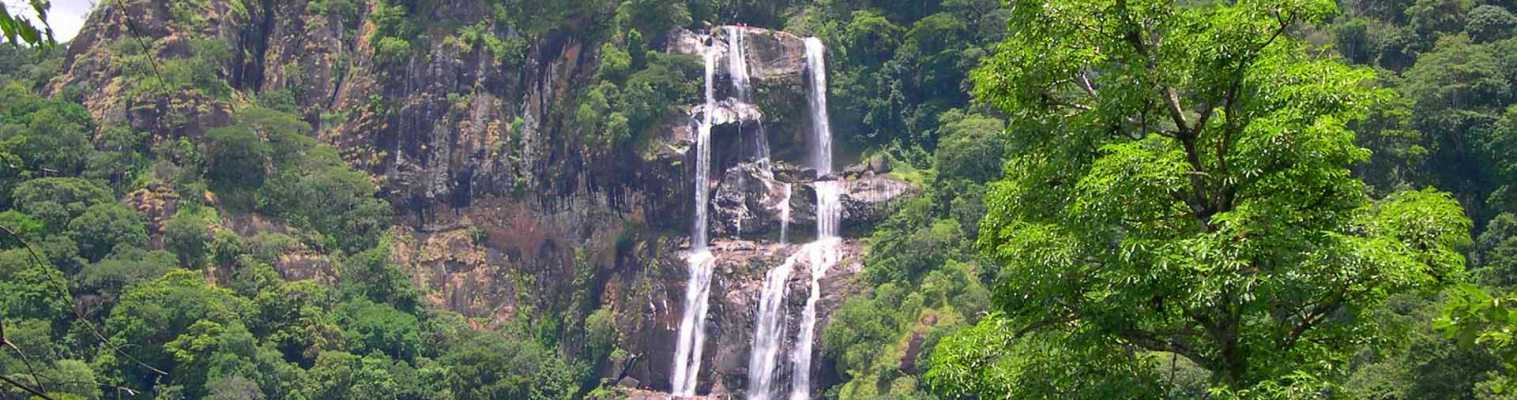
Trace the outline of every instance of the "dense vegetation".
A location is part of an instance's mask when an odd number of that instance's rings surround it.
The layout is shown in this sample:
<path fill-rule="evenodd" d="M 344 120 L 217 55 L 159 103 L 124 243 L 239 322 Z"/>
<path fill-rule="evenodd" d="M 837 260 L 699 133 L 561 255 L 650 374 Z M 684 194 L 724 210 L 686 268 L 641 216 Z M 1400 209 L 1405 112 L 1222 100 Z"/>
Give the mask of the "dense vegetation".
<path fill-rule="evenodd" d="M 824 350 L 846 382 L 829 393 L 840 398 L 1281 397 L 1412 398 L 1494 398 L 1507 395 L 1513 350 L 1504 292 L 1510 289 L 1511 171 L 1512 106 L 1517 99 L 1511 4 L 1496 2 L 1243 2 L 1227 5 L 1177 5 L 1170 2 L 1092 1 L 1012 1 L 1013 12 L 992 7 L 973 14 L 1009 23 L 1009 29 L 961 33 L 960 43 L 1005 40 L 987 58 L 971 58 L 966 67 L 927 70 L 926 75 L 949 76 L 974 68 L 973 78 L 956 81 L 976 95 L 967 108 L 937 112 L 927 129 L 893 128 L 888 154 L 918 168 L 908 173 L 928 183 L 928 195 L 907 204 L 874 234 L 867 270 L 877 285 L 872 295 L 851 300 L 824 332 Z M 840 25 L 863 27 L 889 8 L 863 5 Z M 842 40 L 852 68 L 870 65 Z M 963 104 L 954 94 L 921 102 Z M 886 26 L 924 21 L 895 17 Z M 898 121 L 911 121 L 911 113 L 895 112 Z"/>
<path fill-rule="evenodd" d="M 354 0 L 310 1 L 308 13 L 334 14 L 351 29 L 371 23 L 376 69 L 428 52 L 426 35 L 442 32 L 452 44 L 481 47 L 508 65 L 521 64 L 537 39 L 574 35 L 597 52 L 598 67 L 567 112 L 587 151 L 635 152 L 672 106 L 696 101 L 699 60 L 658 52 L 670 28 L 737 22 L 821 37 L 830 47 L 834 125 L 851 147 L 891 162 L 896 176 L 924 186 L 924 195 L 905 202 L 868 237 L 867 294 L 848 300 L 819 335 L 832 398 L 1511 398 L 1517 380 L 1517 30 L 1516 3 L 1500 0 L 1258 0 L 1216 3 L 1151 0 L 821 0 L 494 1 L 487 23 L 453 27 L 425 18 L 433 0 L 383 0 L 367 15 Z M 494 328 L 428 306 L 389 255 L 392 211 L 367 173 L 353 170 L 293 109 L 291 92 L 237 93 L 224 80 L 228 43 L 192 39 L 183 58 L 151 61 L 133 41 L 117 42 L 130 97 L 181 91 L 237 104 L 229 124 L 197 137 L 179 137 L 96 122 L 78 98 L 90 88 L 47 89 L 63 58 L 59 48 L 0 47 L 0 333 L 0 373 L 10 380 L 0 398 L 22 397 L 22 386 L 44 388 L 54 398 L 378 399 L 560 399 L 607 395 L 598 370 L 619 354 L 612 316 L 578 291 L 571 309 Z M 272 265 L 296 254 L 333 265 L 330 279 L 287 282 Z M 41 34 L 0 17 L 0 29 L 36 43 Z M 238 231 L 255 216 L 281 228 L 248 237 Z"/>
<path fill-rule="evenodd" d="M 57 69 L 59 54 L 6 47 L 3 90 L 10 100 L 0 110 L 0 176 L 5 188 L 0 223 L 5 232 L 0 253 L 0 335 L 18 351 L 0 356 L 0 371 L 24 383 L 44 387 L 53 398 L 89 399 L 149 394 L 164 398 L 278 399 L 401 398 L 423 399 L 574 398 L 586 367 L 573 365 L 519 327 L 504 327 L 498 332 L 479 331 L 459 316 L 423 308 L 408 278 L 392 264 L 382 235 L 390 223 L 390 207 L 373 196 L 377 189 L 366 174 L 349 169 L 334 149 L 307 136 L 312 128 L 290 114 L 256 107 L 242 108 L 232 125 L 212 130 L 201 140 L 155 138 L 123 126 L 98 127 L 76 100 L 40 97 L 35 90 Z M 316 254 L 335 264 L 338 280 L 327 286 L 314 281 L 286 282 L 271 266 L 277 259 L 301 252 Z M 234 216 L 251 213 L 276 218 L 290 228 L 245 238 L 234 232 Z M 7 386 L 4 398 L 22 394 L 18 387 Z"/>

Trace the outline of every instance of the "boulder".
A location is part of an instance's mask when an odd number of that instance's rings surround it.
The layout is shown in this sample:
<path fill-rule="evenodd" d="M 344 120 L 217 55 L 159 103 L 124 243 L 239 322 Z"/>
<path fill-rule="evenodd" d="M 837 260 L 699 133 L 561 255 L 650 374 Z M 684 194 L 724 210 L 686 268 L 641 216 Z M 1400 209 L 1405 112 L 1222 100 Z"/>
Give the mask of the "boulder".
<path fill-rule="evenodd" d="M 804 38 L 789 33 L 745 26 L 735 27 L 723 26 L 716 30 L 715 39 L 727 43 L 732 43 L 733 39 L 729 34 L 736 33 L 743 35 L 743 41 L 750 59 L 748 61 L 754 77 L 762 80 L 783 79 L 798 79 L 806 69 L 805 48 Z"/>
<path fill-rule="evenodd" d="M 726 171 L 713 199 L 715 229 L 718 236 L 733 237 L 761 237 L 777 239 L 786 211 L 792 202 L 792 183 L 778 181 L 771 170 L 755 162 L 742 162 Z"/>
<path fill-rule="evenodd" d="M 699 55 L 707 47 L 708 35 L 699 34 L 685 28 L 677 27 L 672 30 L 668 35 L 668 42 L 664 51 L 671 53 L 680 54 Z"/>
<path fill-rule="evenodd" d="M 689 112 L 692 119 L 696 121 L 703 121 L 705 112 L 712 112 L 713 125 L 720 126 L 736 124 L 741 125 L 762 123 L 763 119 L 763 112 L 755 104 L 744 103 L 730 99 L 724 99 L 717 102 L 710 111 L 704 104 L 692 106 Z"/>
<path fill-rule="evenodd" d="M 845 179 L 844 192 L 840 195 L 843 206 L 841 218 L 843 233 L 865 231 L 888 218 L 899 200 L 920 195 L 922 190 L 913 184 L 885 174 L 878 174 L 865 170 L 855 177 L 846 179 L 839 175 L 828 176 L 823 179 Z M 789 232 L 790 242 L 802 242 L 814 237 L 816 230 L 816 193 L 813 181 L 804 177 L 813 174 L 806 171 L 775 173 L 783 186 L 785 179 L 794 179 L 792 189 Z M 769 223 L 759 220 L 744 220 L 744 232 L 758 232 L 760 227 L 767 227 Z M 724 210 L 719 202 L 717 215 L 723 215 Z M 736 210 L 726 212 L 736 215 L 748 215 Z"/>
<path fill-rule="evenodd" d="M 849 180 L 842 196 L 845 226 L 852 228 L 871 226 L 883 221 L 890 216 L 896 200 L 919 195 L 921 190 L 914 185 L 887 175 L 866 172 L 855 179 Z"/>

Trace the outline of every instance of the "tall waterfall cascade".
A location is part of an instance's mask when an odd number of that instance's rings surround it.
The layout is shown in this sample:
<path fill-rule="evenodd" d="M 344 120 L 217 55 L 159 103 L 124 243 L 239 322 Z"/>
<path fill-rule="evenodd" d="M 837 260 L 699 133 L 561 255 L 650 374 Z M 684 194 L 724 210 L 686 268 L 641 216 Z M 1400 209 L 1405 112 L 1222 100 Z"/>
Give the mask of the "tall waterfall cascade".
<path fill-rule="evenodd" d="M 813 345 L 818 317 L 817 304 L 821 298 L 821 282 L 842 257 L 842 241 L 839 237 L 843 184 L 833 172 L 832 137 L 827 109 L 825 47 L 819 39 L 809 38 L 804 40 L 810 117 L 812 121 L 809 162 L 816 175 L 813 185 L 816 195 L 817 240 L 804 245 L 765 275 L 755 318 L 754 335 L 748 366 L 747 399 L 789 398 L 793 400 L 810 399 Z M 695 397 L 701 368 L 708 306 L 716 259 L 709 247 L 708 227 L 712 160 L 712 133 L 719 104 L 716 88 L 718 65 L 725 60 L 726 73 L 731 79 L 736 104 L 751 104 L 753 91 L 743 27 L 723 27 L 726 43 L 725 48 L 711 35 L 703 37 L 708 42 L 701 51 L 705 65 L 705 106 L 693 113 L 696 127 L 694 193 L 694 218 L 689 252 L 686 256 L 688 275 L 675 352 L 674 368 L 669 380 L 675 397 Z M 809 271 L 808 296 L 798 321 L 797 329 L 787 329 L 786 303 L 788 283 L 802 265 Z M 766 178 L 773 179 L 767 139 L 760 122 L 753 135 L 752 159 Z M 787 241 L 792 183 L 783 183 L 783 198 L 779 206 L 781 216 L 780 243 Z M 786 332 L 795 332 L 793 344 L 785 353 Z M 788 367 L 789 375 L 779 374 Z M 779 383 L 783 375 L 789 382 Z"/>
<path fill-rule="evenodd" d="M 791 357 L 794 371 L 790 395 L 791 400 L 809 400 L 812 356 L 816 319 L 816 307 L 821 295 L 820 282 L 827 272 L 840 261 L 841 253 L 840 227 L 842 185 L 833 174 L 832 159 L 832 136 L 827 107 L 827 71 L 825 63 L 825 46 L 818 38 L 807 38 L 805 42 L 807 67 L 811 77 L 810 102 L 810 112 L 813 124 L 813 145 L 814 151 L 813 166 L 817 172 L 815 187 L 818 201 L 817 212 L 818 240 L 808 245 L 811 271 L 810 292 L 804 311 L 796 345 Z"/>
<path fill-rule="evenodd" d="M 784 315 L 780 308 L 785 296 L 786 284 L 798 261 L 803 260 L 810 269 L 809 294 L 801 319 L 794 347 L 787 358 L 792 374 L 787 398 L 794 400 L 810 400 L 812 352 L 817 318 L 816 308 L 821 296 L 821 281 L 829 270 L 841 260 L 840 222 L 842 185 L 833 175 L 830 122 L 827 110 L 825 47 L 819 39 L 809 37 L 805 40 L 807 68 L 810 76 L 809 107 L 813 124 L 811 164 L 817 175 L 814 186 L 817 196 L 817 240 L 805 245 L 767 275 L 761 296 L 749 366 L 748 399 L 766 400 L 774 397 L 776 376 L 781 366 L 778 358 L 784 332 Z"/>
<path fill-rule="evenodd" d="M 707 235 L 711 147 L 710 138 L 714 122 L 716 61 L 718 50 L 713 46 L 704 50 L 706 107 L 698 124 L 696 145 L 697 161 L 694 184 L 695 200 L 695 216 L 690 253 L 687 257 L 689 276 L 686 286 L 683 315 L 681 320 L 676 348 L 674 372 L 671 376 L 672 395 L 685 397 L 694 396 L 701 363 L 705 337 L 705 323 L 715 258 L 708 248 Z"/>

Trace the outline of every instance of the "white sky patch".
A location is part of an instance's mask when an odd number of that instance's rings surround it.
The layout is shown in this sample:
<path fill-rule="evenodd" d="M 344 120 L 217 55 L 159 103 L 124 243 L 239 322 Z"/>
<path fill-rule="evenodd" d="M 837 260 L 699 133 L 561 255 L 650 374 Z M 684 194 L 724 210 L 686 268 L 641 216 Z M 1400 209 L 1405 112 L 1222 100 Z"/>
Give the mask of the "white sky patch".
<path fill-rule="evenodd" d="M 95 7 L 97 0 L 52 0 L 48 18 L 50 24 L 54 32 L 55 39 L 60 43 L 72 40 L 78 33 L 82 27 L 88 15 Z M 13 15 L 22 15 L 35 21 L 36 17 L 27 0 L 3 0 L 4 4 L 10 9 Z"/>

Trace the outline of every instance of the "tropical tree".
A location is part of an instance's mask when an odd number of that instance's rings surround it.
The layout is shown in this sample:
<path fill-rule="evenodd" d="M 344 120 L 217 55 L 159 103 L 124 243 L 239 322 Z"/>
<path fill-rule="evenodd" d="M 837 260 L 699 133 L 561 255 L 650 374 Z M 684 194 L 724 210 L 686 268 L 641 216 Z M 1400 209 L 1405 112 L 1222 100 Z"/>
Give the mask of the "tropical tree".
<path fill-rule="evenodd" d="M 1325 0 L 1257 0 L 1181 5 L 1165 0 L 1014 0 L 1009 36 L 974 75 L 976 96 L 1006 112 L 1012 155 L 1003 178 L 989 192 L 977 247 L 1001 267 L 994 304 L 1020 333 L 1063 332 L 1076 353 L 1099 347 L 1139 354 L 1149 351 L 1178 355 L 1209 371 L 1215 390 L 1253 397 L 1269 390 L 1310 384 L 1340 368 L 1357 345 L 1377 338 L 1366 313 L 1390 294 L 1438 286 L 1461 275 L 1465 259 L 1455 248 L 1468 242 L 1469 222 L 1450 195 L 1431 191 L 1402 192 L 1374 201 L 1347 167 L 1368 159 L 1345 124 L 1365 116 L 1368 106 L 1387 94 L 1370 86 L 1374 74 L 1311 55 L 1292 30 L 1334 14 L 1335 4 Z M 1072 362 L 1102 362 L 1107 357 L 1078 357 Z"/>
<path fill-rule="evenodd" d="M 93 262 L 101 260 L 121 246 L 129 248 L 142 248 L 148 245 L 149 238 L 143 217 L 134 210 L 124 205 L 108 203 L 91 206 L 84 213 L 70 221 L 68 227 L 68 234 L 78 243 L 80 255 Z"/>
<path fill-rule="evenodd" d="M 1494 398 L 1509 398 L 1517 386 L 1517 339 L 1513 333 L 1517 327 L 1517 293 L 1495 294 L 1471 284 L 1464 284 L 1448 292 L 1448 301 L 1441 316 L 1434 322 L 1434 327 L 1465 347 L 1477 347 L 1494 355 L 1501 360 L 1506 369 L 1493 375 L 1476 386 L 1479 391 L 1507 395 L 1503 397 L 1490 396 Z"/>
<path fill-rule="evenodd" d="M 73 178 L 50 177 L 28 180 L 14 187 L 10 193 L 19 211 L 41 223 L 50 232 L 61 232 L 70 220 L 81 215 L 92 206 L 111 202 L 114 197 L 109 189 L 89 180 Z"/>

